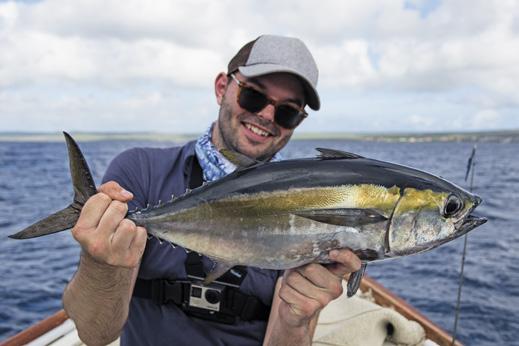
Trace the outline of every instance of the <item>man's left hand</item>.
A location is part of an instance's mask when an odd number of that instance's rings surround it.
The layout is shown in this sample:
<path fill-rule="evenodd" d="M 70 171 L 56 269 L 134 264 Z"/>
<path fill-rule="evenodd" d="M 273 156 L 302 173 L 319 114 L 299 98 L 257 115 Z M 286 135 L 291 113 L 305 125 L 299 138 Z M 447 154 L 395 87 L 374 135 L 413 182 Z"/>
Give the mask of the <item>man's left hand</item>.
<path fill-rule="evenodd" d="M 279 318 L 290 327 L 300 327 L 310 323 L 327 304 L 341 295 L 343 291 L 342 286 L 342 281 L 344 277 L 351 273 L 359 270 L 361 266 L 361 261 L 354 253 L 347 249 L 330 251 L 329 258 L 336 263 L 328 265 L 322 265 L 314 263 L 297 268 L 288 270 L 285 272 L 279 292 L 281 303 L 279 307 Z"/>

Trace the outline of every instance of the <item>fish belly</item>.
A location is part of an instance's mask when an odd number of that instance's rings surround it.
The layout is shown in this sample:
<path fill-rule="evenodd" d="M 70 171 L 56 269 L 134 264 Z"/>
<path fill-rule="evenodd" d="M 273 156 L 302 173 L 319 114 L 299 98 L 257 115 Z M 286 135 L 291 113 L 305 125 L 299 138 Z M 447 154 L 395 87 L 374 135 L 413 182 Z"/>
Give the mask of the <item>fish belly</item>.
<path fill-rule="evenodd" d="M 296 267 L 311 262 L 327 263 L 329 250 L 340 248 L 349 248 L 359 254 L 370 253 L 369 257 L 384 253 L 384 241 L 386 222 L 354 227 L 332 225 L 297 216 L 289 213 L 281 213 L 273 215 L 269 215 L 241 217 L 212 217 L 205 220 L 188 221 L 179 219 L 145 225 L 149 232 L 157 237 L 205 255 L 219 262 L 223 262 L 234 265 L 244 265 L 253 266 L 265 269 L 284 269 Z M 368 261 L 379 258 L 363 258 Z"/>

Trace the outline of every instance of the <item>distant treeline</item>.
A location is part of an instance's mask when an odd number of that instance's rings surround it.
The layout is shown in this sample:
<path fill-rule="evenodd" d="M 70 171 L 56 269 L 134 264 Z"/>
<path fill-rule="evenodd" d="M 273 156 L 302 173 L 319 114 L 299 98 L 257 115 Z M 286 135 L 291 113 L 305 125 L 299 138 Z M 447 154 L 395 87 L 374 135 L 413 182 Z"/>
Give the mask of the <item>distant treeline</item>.
<path fill-rule="evenodd" d="M 301 140 L 333 139 L 340 140 L 373 141 L 408 142 L 458 141 L 497 142 L 519 142 L 519 130 L 504 130 L 500 131 L 465 132 L 421 133 L 346 133 L 338 132 L 334 133 L 326 132 L 317 133 L 303 132 L 294 134 L 294 139 Z M 70 132 L 77 140 L 84 141 L 127 140 L 133 141 L 137 140 L 144 141 L 161 141 L 184 142 L 197 138 L 199 134 L 146 133 L 94 133 Z M 64 136 L 60 133 L 14 133 L 5 132 L 0 134 L 0 141 L 49 142 L 62 141 Z"/>

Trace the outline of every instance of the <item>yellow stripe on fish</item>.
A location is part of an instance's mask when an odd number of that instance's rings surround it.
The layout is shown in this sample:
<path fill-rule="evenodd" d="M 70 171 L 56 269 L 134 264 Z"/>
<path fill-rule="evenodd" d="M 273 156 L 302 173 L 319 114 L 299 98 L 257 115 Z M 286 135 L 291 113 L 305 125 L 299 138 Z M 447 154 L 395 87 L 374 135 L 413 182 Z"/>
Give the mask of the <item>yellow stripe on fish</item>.
<path fill-rule="evenodd" d="M 400 196 L 400 189 L 395 186 L 388 188 L 382 186 L 369 184 L 361 185 L 346 185 L 329 187 L 309 188 L 302 188 L 250 194 L 236 195 L 214 202 L 204 203 L 203 209 L 208 208 L 207 212 L 213 214 L 241 215 L 246 214 L 257 214 L 277 212 L 287 212 L 311 209 L 354 208 L 367 208 L 376 209 L 387 216 L 391 213 Z M 190 213 L 188 209 L 184 212 Z"/>

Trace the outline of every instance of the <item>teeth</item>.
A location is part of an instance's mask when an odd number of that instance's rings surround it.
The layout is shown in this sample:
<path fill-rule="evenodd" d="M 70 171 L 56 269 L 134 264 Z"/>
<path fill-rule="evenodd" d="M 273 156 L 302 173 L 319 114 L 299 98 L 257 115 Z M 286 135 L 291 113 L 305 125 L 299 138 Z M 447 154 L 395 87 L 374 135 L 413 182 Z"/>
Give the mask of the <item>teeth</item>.
<path fill-rule="evenodd" d="M 258 128 L 248 123 L 244 125 L 248 128 L 248 129 L 256 134 L 266 137 L 269 136 L 269 133 Z"/>

